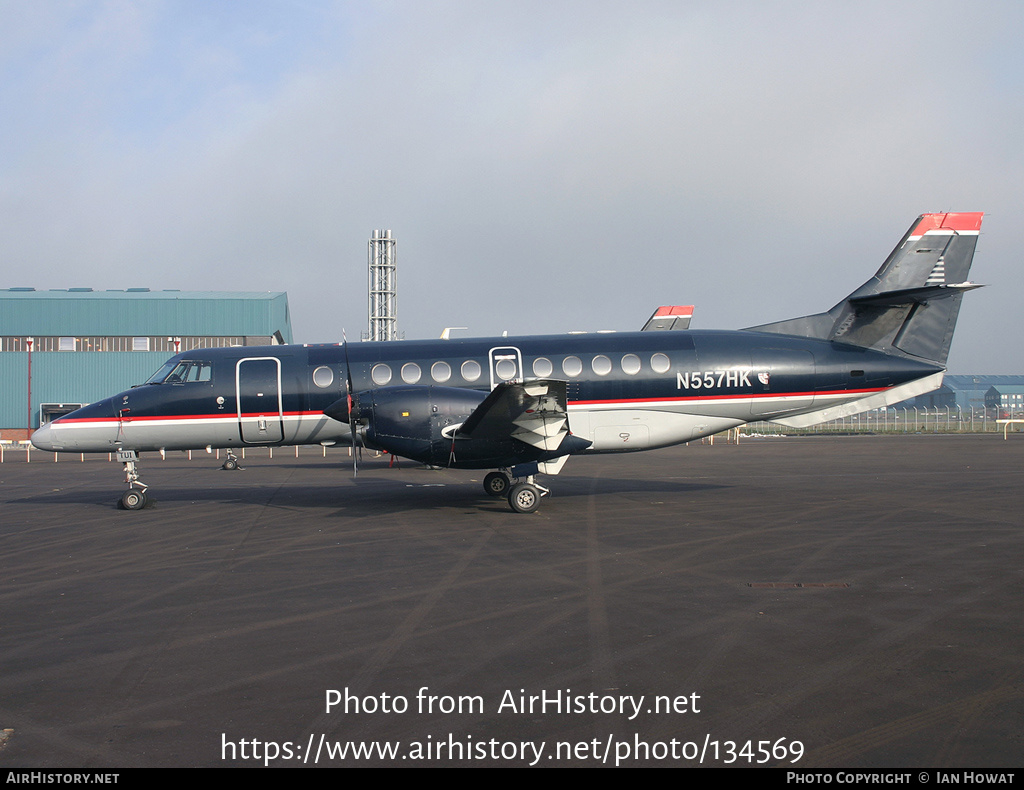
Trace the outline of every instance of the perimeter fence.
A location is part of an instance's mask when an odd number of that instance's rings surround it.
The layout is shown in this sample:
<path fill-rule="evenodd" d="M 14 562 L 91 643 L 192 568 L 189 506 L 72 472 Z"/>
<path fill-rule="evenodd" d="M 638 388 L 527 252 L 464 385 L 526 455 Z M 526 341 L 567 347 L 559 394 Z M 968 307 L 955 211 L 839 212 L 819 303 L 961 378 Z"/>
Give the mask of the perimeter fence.
<path fill-rule="evenodd" d="M 767 422 L 752 422 L 742 428 L 743 433 L 769 435 L 831 434 L 837 435 L 855 433 L 892 434 L 947 433 L 1003 433 L 1004 425 L 996 421 L 1007 417 L 1022 418 L 1021 414 L 994 409 L 976 408 L 964 410 L 959 407 L 929 408 L 901 407 L 889 407 L 820 423 L 804 428 L 796 429 Z M 1008 429 L 1012 432 L 1024 429 L 1022 425 L 1011 425 Z"/>

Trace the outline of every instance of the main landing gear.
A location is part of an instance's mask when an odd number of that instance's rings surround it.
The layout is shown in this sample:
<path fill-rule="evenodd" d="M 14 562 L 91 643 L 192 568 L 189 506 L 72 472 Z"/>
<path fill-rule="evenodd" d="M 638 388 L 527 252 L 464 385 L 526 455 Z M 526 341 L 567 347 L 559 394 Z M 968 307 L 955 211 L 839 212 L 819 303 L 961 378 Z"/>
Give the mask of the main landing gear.
<path fill-rule="evenodd" d="M 518 513 L 532 513 L 538 509 L 541 497 L 546 496 L 550 493 L 548 489 L 536 483 L 534 475 L 528 475 L 523 482 L 515 478 L 505 469 L 486 474 L 483 483 L 484 491 L 489 495 L 497 498 L 506 497 L 512 510 Z"/>
<path fill-rule="evenodd" d="M 483 483 L 484 491 L 490 496 L 499 498 L 506 496 L 508 491 L 511 486 L 511 477 L 506 471 L 496 471 L 488 473 L 484 478 Z"/>
<path fill-rule="evenodd" d="M 148 500 L 147 492 L 148 486 L 139 480 L 138 463 L 138 456 L 135 450 L 118 450 L 117 455 L 118 460 L 123 463 L 125 472 L 125 481 L 129 487 L 119 500 L 118 505 L 121 509 L 130 510 L 139 510 L 147 506 Z"/>

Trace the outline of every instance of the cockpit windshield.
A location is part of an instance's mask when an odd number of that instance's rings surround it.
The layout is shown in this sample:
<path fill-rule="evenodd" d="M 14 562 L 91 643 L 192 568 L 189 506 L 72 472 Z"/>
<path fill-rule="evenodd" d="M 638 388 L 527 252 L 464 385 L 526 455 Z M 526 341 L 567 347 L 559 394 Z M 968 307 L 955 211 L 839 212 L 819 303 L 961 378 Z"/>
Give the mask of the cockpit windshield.
<path fill-rule="evenodd" d="M 161 384 L 171 371 L 174 370 L 178 363 L 176 360 L 170 360 L 144 382 L 146 384 Z"/>
<path fill-rule="evenodd" d="M 172 359 L 145 382 L 147 384 L 177 384 L 193 382 L 210 382 L 212 378 L 212 363 L 207 361 L 185 360 L 177 361 Z"/>

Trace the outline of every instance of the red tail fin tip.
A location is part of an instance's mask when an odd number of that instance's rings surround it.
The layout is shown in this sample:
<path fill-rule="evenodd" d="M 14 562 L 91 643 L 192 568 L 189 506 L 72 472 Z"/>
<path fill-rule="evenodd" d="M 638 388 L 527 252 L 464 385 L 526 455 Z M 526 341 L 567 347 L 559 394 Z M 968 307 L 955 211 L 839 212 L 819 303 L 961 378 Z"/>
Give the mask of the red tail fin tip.
<path fill-rule="evenodd" d="M 911 234 L 912 238 L 924 235 L 927 231 L 947 230 L 959 232 L 979 232 L 982 222 L 983 212 L 969 212 L 967 213 L 936 213 L 923 215 Z"/>

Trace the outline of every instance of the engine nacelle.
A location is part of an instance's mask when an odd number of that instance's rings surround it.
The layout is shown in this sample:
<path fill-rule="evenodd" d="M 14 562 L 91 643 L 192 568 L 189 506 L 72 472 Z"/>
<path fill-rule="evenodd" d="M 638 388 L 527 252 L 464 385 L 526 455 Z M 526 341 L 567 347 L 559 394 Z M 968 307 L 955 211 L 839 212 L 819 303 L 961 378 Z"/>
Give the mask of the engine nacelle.
<path fill-rule="evenodd" d="M 428 386 L 401 386 L 383 388 L 357 393 L 353 400 L 350 414 L 346 397 L 324 410 L 327 415 L 342 421 L 355 420 L 368 446 L 425 463 L 445 465 L 451 456 L 452 430 L 445 435 L 443 431 L 456 428 L 488 397 L 486 392 L 446 387 Z"/>
<path fill-rule="evenodd" d="M 470 436 L 457 430 L 487 398 L 488 392 L 447 387 L 418 385 L 388 387 L 356 393 L 349 406 L 348 398 L 342 398 L 323 411 L 326 415 L 344 422 L 354 421 L 356 432 L 367 447 L 382 450 L 423 463 L 438 466 L 471 469 L 498 468 L 536 461 L 544 461 L 583 449 L 591 444 L 568 433 L 557 450 L 548 452 L 514 438 L 510 431 L 496 433 L 478 429 Z"/>

